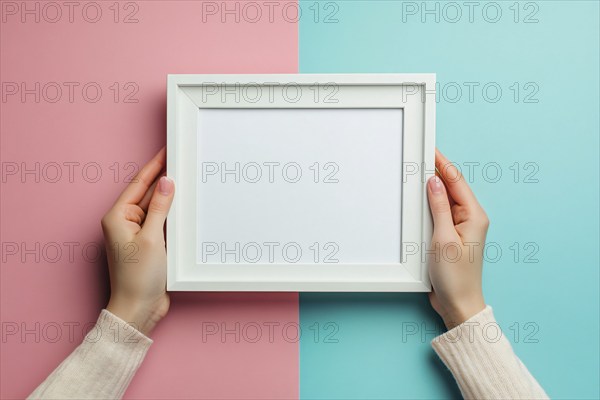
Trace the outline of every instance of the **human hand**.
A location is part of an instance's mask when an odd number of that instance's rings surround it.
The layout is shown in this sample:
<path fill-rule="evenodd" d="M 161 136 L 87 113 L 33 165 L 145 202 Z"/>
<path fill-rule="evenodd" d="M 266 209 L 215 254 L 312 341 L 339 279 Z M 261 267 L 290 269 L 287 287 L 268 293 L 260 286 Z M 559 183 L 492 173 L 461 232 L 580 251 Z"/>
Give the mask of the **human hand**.
<path fill-rule="evenodd" d="M 460 172 L 436 149 L 435 165 L 439 174 L 429 179 L 427 192 L 434 223 L 432 246 L 433 252 L 429 254 L 429 273 L 433 289 L 429 296 L 432 307 L 442 318 L 448 330 L 460 324 L 484 309 L 486 305 L 482 294 L 482 273 L 484 245 L 489 223 L 486 213 L 480 205 Z"/>
<path fill-rule="evenodd" d="M 167 314 L 170 303 L 166 288 L 166 254 L 164 234 L 164 224 L 174 196 L 174 182 L 168 178 L 160 175 L 165 165 L 166 153 L 164 147 L 151 161 L 142 168 L 131 183 L 127 186 L 111 209 L 102 217 L 102 226 L 105 238 L 111 285 L 111 296 L 106 309 L 148 336 L 158 322 Z"/>

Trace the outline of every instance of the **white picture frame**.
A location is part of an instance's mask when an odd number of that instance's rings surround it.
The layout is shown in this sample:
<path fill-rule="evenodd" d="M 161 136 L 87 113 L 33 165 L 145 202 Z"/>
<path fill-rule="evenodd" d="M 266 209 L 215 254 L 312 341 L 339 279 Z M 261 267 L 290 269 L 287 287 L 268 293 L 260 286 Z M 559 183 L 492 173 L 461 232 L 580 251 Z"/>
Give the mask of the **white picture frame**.
<path fill-rule="evenodd" d="M 429 292 L 431 288 L 425 258 L 432 234 L 432 222 L 427 200 L 426 180 L 434 174 L 435 130 L 435 74 L 182 74 L 167 77 L 167 175 L 175 181 L 176 193 L 167 221 L 167 248 L 168 262 L 167 291 L 371 292 Z M 227 262 L 227 251 L 239 251 L 237 245 L 228 250 L 224 241 L 221 263 L 207 262 L 215 250 L 204 243 L 200 252 L 198 238 L 215 232 L 201 232 L 202 223 L 197 223 L 199 214 L 205 216 L 204 221 L 222 238 L 229 232 L 219 226 L 217 216 L 221 213 L 230 217 L 227 223 L 245 218 L 233 219 L 230 202 L 224 201 L 215 183 L 208 187 L 209 162 L 200 160 L 198 154 L 207 147 L 220 150 L 222 156 L 224 147 L 218 147 L 219 135 L 246 125 L 249 131 L 243 139 L 247 149 L 269 147 L 270 154 L 277 154 L 287 142 L 276 140 L 267 146 L 260 146 L 268 125 L 279 124 L 293 116 L 310 115 L 295 120 L 306 125 L 323 116 L 324 125 L 356 118 L 356 125 L 372 126 L 373 122 L 383 121 L 380 130 L 393 132 L 397 118 L 386 110 L 401 112 L 399 140 L 389 133 L 384 140 L 398 140 L 398 162 L 386 152 L 389 161 L 400 166 L 400 172 L 394 167 L 381 172 L 384 176 L 375 188 L 398 196 L 400 240 L 398 262 L 370 262 L 369 246 L 364 248 L 360 262 L 327 263 L 315 256 L 315 262 L 290 262 L 264 261 L 239 262 L 237 253 L 233 255 L 234 262 Z M 344 151 L 336 154 L 343 158 L 349 153 L 361 156 L 364 146 L 363 129 L 356 129 L 354 142 L 346 143 Z M 349 172 L 345 176 L 354 186 L 347 184 L 344 190 L 354 190 L 363 182 Z M 239 194 L 246 190 L 257 190 L 255 185 L 229 185 L 227 189 Z M 315 232 L 335 229 L 325 220 L 312 222 Z M 251 226 L 260 232 L 263 224 L 255 224 L 232 230 L 231 236 Z M 288 187 L 299 187 L 282 183 L 277 188 L 279 195 L 284 196 Z M 388 179 L 397 176 L 402 178 L 396 190 Z M 395 251 L 394 243 L 386 243 L 381 253 Z M 364 159 L 377 161 L 376 153 L 372 151 Z M 256 135 L 256 146 L 247 146 L 252 135 Z M 316 185 L 305 190 L 324 190 L 325 185 Z M 364 229 L 376 238 L 377 232 L 369 226 Z M 333 111 L 345 109 L 366 110 L 362 112 Z M 248 247 L 256 256 L 262 250 Z M 261 121 L 265 121 L 263 130 L 256 130 Z M 303 157 L 306 151 L 298 149 L 298 156 Z M 347 157 L 349 164 L 357 157 Z M 276 229 L 275 222 L 271 221 L 269 226 Z M 293 131 L 295 125 L 288 125 L 288 130 Z M 200 211 L 200 203 L 208 210 Z M 230 140 L 243 138 L 239 134 Z M 222 172 L 222 183 L 227 183 Z"/>

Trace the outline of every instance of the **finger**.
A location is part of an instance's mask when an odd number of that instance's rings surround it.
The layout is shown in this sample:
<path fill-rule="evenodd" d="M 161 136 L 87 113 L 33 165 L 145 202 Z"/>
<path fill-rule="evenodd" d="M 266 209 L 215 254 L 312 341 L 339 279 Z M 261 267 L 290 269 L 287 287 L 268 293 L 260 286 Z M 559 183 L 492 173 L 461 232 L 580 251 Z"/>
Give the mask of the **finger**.
<path fill-rule="evenodd" d="M 138 225 L 141 226 L 145 218 L 145 212 L 137 205 L 127 205 L 125 211 L 125 219 Z"/>
<path fill-rule="evenodd" d="M 117 200 L 117 203 L 138 204 L 143 198 L 148 191 L 150 187 L 164 167 L 166 162 L 166 149 L 164 146 L 139 172 L 129 185 L 125 189 Z"/>
<path fill-rule="evenodd" d="M 146 215 L 146 219 L 141 230 L 149 235 L 154 235 L 158 234 L 163 235 L 163 229 L 165 221 L 173 199 L 174 191 L 174 182 L 167 177 L 160 178 L 151 198 Z"/>
<path fill-rule="evenodd" d="M 430 208 L 434 223 L 434 235 L 438 234 L 447 237 L 452 237 L 457 236 L 452 216 L 449 200 L 442 180 L 438 176 L 434 176 L 427 182 L 427 189 Z"/>
<path fill-rule="evenodd" d="M 458 204 L 470 207 L 479 206 L 476 198 L 459 170 L 436 148 L 435 165 L 441 177 L 444 182 L 449 193 L 453 200 Z"/>
<path fill-rule="evenodd" d="M 143 198 L 138 205 L 144 212 L 147 212 L 148 206 L 152 197 L 156 187 L 159 179 L 163 176 L 165 176 L 165 172 L 162 172 L 159 176 L 153 183 L 145 194 Z"/>
<path fill-rule="evenodd" d="M 451 211 L 456 204 L 457 204 L 456 202 L 448 192 L 447 190 L 446 192 L 447 196 L 451 209 Z M 435 174 L 442 179 L 437 170 Z"/>

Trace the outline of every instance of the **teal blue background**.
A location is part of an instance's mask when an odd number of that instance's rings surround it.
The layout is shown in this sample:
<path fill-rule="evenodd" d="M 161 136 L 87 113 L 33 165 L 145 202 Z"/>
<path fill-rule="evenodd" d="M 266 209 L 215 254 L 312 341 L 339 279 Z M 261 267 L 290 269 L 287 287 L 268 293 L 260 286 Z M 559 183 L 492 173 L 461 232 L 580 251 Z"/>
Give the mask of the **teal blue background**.
<path fill-rule="evenodd" d="M 599 9 L 597 1 L 538 1 L 537 23 L 514 23 L 511 2 L 499 2 L 503 13 L 499 23 L 487 23 L 482 17 L 480 5 L 471 24 L 464 15 L 458 23 L 434 22 L 431 15 L 424 24 L 418 15 L 402 20 L 402 1 L 338 1 L 337 23 L 314 22 L 310 0 L 301 3 L 304 13 L 300 26 L 300 73 L 377 72 L 435 72 L 442 88 L 451 89 L 453 81 L 464 88 L 461 99 L 452 103 L 453 92 L 437 102 L 437 146 L 461 166 L 464 162 L 499 163 L 503 175 L 497 183 L 483 177 L 480 166 L 470 183 L 492 221 L 487 241 L 496 242 L 503 251 L 499 261 L 485 263 L 484 290 L 487 303 L 494 307 L 495 314 L 516 352 L 552 398 L 599 398 L 599 150 Z M 421 338 L 421 327 L 441 330 L 441 323 L 422 294 L 301 294 L 300 317 L 303 328 L 314 323 L 334 322 L 339 328 L 335 343 L 326 343 L 313 335 L 302 335 L 300 351 L 300 395 L 302 399 L 429 398 L 455 398 L 460 396 L 450 374 L 436 357 L 429 344 L 435 333 L 428 332 Z M 482 98 L 481 86 L 496 81 L 504 92 L 495 104 Z M 538 84 L 537 103 L 523 102 L 527 82 Z M 525 162 L 536 163 L 538 183 L 525 183 Z M 472 103 L 469 99 L 464 82 L 480 82 Z M 524 249 L 526 242 L 537 245 L 536 263 L 523 262 L 533 248 Z M 522 93 L 517 103 L 509 86 L 518 81 Z M 508 167 L 518 161 L 521 174 L 515 183 L 514 171 Z M 510 246 L 516 242 L 521 249 L 516 261 Z M 520 2 L 520 20 L 533 9 L 523 9 L 525 2 Z M 406 336 L 407 328 L 419 327 L 419 334 Z M 332 10 L 320 2 L 321 17 Z"/>

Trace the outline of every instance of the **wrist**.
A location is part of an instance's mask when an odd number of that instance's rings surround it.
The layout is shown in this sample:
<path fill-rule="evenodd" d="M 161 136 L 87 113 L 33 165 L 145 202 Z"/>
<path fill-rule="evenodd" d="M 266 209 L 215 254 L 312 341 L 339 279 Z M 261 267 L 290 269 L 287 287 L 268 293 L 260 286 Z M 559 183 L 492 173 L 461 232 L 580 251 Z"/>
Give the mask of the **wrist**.
<path fill-rule="evenodd" d="M 118 299 L 111 297 L 107 306 L 106 309 L 119 318 L 126 322 L 146 336 L 149 336 L 152 331 L 161 319 L 160 315 L 151 311 L 146 307 L 135 302 Z"/>
<path fill-rule="evenodd" d="M 448 311 L 442 318 L 448 330 L 450 330 L 455 327 L 463 323 L 485 309 L 486 307 L 485 301 L 481 298 L 460 306 L 454 308 Z"/>

